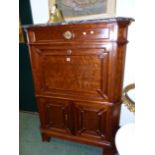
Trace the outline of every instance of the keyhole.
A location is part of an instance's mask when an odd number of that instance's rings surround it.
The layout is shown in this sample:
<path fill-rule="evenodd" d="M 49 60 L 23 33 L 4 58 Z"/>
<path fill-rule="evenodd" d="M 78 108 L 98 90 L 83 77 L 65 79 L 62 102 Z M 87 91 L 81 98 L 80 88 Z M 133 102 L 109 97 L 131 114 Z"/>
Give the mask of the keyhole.
<path fill-rule="evenodd" d="M 67 62 L 70 62 L 71 60 L 70 56 L 69 58 L 68 56 L 66 59 Z"/>

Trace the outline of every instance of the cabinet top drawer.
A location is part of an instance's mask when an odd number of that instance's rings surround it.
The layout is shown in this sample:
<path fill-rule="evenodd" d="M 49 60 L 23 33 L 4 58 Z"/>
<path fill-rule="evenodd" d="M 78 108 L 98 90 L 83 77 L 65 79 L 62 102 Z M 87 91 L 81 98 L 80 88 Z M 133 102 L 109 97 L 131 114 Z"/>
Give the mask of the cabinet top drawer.
<path fill-rule="evenodd" d="M 125 40 L 127 36 L 127 31 L 126 27 L 134 20 L 130 18 L 122 18 L 116 17 L 118 18 L 110 18 L 91 21 L 82 21 L 63 23 L 42 24 L 25 26 L 24 27 L 27 33 L 28 42 L 31 43 L 38 43 L 61 42 L 77 42 L 83 43 L 83 41 L 115 41 L 119 39 L 123 39 Z"/>
<path fill-rule="evenodd" d="M 55 42 L 53 41 L 62 42 L 76 41 L 89 40 L 106 40 L 110 38 L 110 31 L 111 25 L 106 24 L 95 25 L 97 24 L 91 25 L 87 24 L 89 25 L 82 24 L 84 25 L 69 25 L 53 26 L 41 27 L 31 28 L 29 32 L 28 30 L 29 40 L 29 42 L 51 42 L 49 41 Z"/>

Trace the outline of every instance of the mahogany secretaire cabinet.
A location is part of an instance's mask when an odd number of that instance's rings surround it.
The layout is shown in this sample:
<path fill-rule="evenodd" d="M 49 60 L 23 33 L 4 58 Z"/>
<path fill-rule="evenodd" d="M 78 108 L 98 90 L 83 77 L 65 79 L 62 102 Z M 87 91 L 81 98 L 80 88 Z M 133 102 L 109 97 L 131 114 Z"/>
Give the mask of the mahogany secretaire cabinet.
<path fill-rule="evenodd" d="M 119 121 L 122 89 L 124 65 L 125 61 L 125 55 L 127 40 L 127 36 L 128 26 L 133 19 L 129 18 L 117 18 L 95 20 L 61 23 L 38 25 L 30 25 L 25 27 L 28 43 L 35 89 L 35 93 L 39 112 L 41 127 L 40 126 L 43 141 L 47 141 L 51 137 L 56 137 L 101 147 L 104 149 L 104 155 L 113 155 L 115 152 L 114 138 L 119 126 Z"/>

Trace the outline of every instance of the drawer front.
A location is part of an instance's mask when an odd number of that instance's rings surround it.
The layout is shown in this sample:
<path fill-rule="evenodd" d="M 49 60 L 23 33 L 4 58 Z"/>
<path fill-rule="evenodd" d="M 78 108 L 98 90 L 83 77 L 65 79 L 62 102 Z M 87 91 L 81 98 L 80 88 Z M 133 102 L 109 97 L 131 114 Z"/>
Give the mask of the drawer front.
<path fill-rule="evenodd" d="M 70 109 L 69 102 L 65 100 L 59 100 L 61 99 L 54 100 L 56 99 L 42 98 L 37 99 L 37 100 L 39 111 L 41 122 L 41 127 L 44 129 L 52 130 L 52 131 L 64 133 L 71 133 L 70 130 L 70 121 L 69 123 L 70 115 Z"/>
<path fill-rule="evenodd" d="M 30 42 L 41 42 L 58 41 L 67 41 L 86 40 L 84 39 L 91 40 L 96 40 L 103 39 L 105 40 L 110 38 L 110 27 L 106 26 L 104 26 L 97 28 L 97 25 L 93 27 L 86 26 L 88 27 L 76 25 L 74 26 L 67 26 L 69 27 L 64 26 L 60 26 L 54 27 L 55 26 L 49 27 L 40 27 L 30 30 L 29 34 Z"/>
<path fill-rule="evenodd" d="M 75 117 L 75 122 L 76 128 L 75 126 L 76 134 L 77 136 L 84 137 L 90 139 L 104 139 L 108 140 L 109 137 L 108 136 L 111 131 L 112 131 L 110 127 L 111 123 L 110 114 L 109 115 L 110 109 L 110 107 L 101 103 L 97 103 L 79 102 L 75 102 L 75 113 L 74 111 Z"/>

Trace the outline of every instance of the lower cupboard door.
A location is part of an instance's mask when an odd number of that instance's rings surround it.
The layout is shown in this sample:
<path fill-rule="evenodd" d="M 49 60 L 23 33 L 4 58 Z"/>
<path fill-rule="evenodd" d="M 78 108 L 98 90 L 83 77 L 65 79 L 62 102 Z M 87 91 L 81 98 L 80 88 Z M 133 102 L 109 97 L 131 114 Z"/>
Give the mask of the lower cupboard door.
<path fill-rule="evenodd" d="M 110 115 L 110 111 L 108 106 L 98 103 L 99 104 L 89 103 L 85 104 L 80 102 L 75 104 L 75 114 L 76 128 L 75 126 L 76 131 L 76 135 L 79 136 L 84 137 L 88 139 L 90 138 L 91 139 L 104 140 L 108 139 L 108 137 L 111 131 L 111 122 L 109 117 Z"/>
<path fill-rule="evenodd" d="M 69 116 L 70 107 L 68 102 L 63 100 L 48 99 L 42 98 L 38 100 L 39 113 L 40 113 L 41 126 L 43 129 L 47 129 L 52 131 L 64 133 L 70 133 L 70 124 L 69 120 L 70 114 Z"/>

